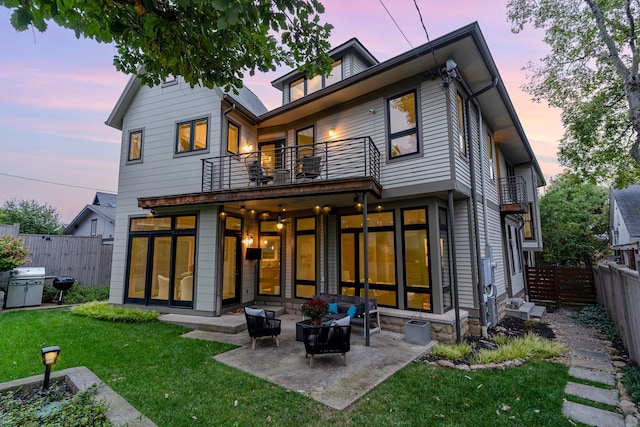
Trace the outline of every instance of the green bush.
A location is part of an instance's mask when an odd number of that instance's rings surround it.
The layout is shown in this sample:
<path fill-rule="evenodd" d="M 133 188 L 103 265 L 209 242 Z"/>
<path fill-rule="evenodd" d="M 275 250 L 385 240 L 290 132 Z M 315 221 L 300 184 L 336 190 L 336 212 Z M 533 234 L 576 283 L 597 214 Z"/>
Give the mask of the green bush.
<path fill-rule="evenodd" d="M 435 346 L 433 350 L 433 354 L 438 357 L 452 361 L 456 361 L 465 356 L 471 355 L 472 348 L 470 344 L 466 343 L 454 344 L 444 343 L 440 343 Z"/>
<path fill-rule="evenodd" d="M 68 304 L 79 304 L 94 301 L 107 301 L 109 296 L 109 286 L 87 287 L 80 287 L 76 282 L 68 291 L 64 291 L 63 296 L 63 303 Z M 43 292 L 43 302 L 52 302 L 58 291 L 51 285 L 45 284 Z"/>
<path fill-rule="evenodd" d="M 70 311 L 74 314 L 101 320 L 130 323 L 137 322 L 149 322 L 158 321 L 159 313 L 155 311 L 147 311 L 136 308 L 128 308 L 110 305 L 104 301 L 94 301 L 72 307 Z"/>
<path fill-rule="evenodd" d="M 474 358 L 476 363 L 484 364 L 493 362 L 496 363 L 510 360 L 523 359 L 531 357 L 542 359 L 557 356 L 563 353 L 565 349 L 562 345 L 552 341 L 547 340 L 535 334 L 529 334 L 522 337 L 516 338 L 494 350 L 481 350 Z"/>
<path fill-rule="evenodd" d="M 603 306 L 599 305 L 589 305 L 581 308 L 579 311 L 571 313 L 569 316 L 584 326 L 594 328 L 598 330 L 602 333 L 612 342 L 622 345 L 622 343 L 618 335 L 614 322 L 610 320 Z"/>
<path fill-rule="evenodd" d="M 623 369 L 623 383 L 625 388 L 633 400 L 636 404 L 640 403 L 640 369 L 628 366 Z"/>

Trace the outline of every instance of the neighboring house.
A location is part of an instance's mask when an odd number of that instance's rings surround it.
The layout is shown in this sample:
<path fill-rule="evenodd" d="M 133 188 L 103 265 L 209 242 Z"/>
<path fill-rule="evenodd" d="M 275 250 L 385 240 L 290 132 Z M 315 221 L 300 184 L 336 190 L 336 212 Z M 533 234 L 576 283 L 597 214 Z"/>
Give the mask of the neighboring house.
<path fill-rule="evenodd" d="M 91 205 L 86 205 L 83 209 L 71 222 L 65 229 L 63 234 L 67 235 L 84 236 L 102 236 L 102 240 L 104 244 L 113 244 L 115 231 L 115 225 L 117 198 L 116 194 L 97 192 Z"/>
<path fill-rule="evenodd" d="M 106 123 L 123 131 L 110 303 L 116 304 L 149 305 L 159 310 L 214 316 L 244 304 L 263 302 L 284 305 L 294 312 L 304 300 L 322 292 L 364 295 L 365 289 L 380 302 L 384 323 L 402 325 L 402 320 L 417 315 L 448 324 L 460 313 L 461 330 L 478 333 L 486 318 L 482 314 L 486 294 L 494 295 L 502 306 L 508 297 L 523 297 L 526 291 L 524 268 L 542 247 L 537 188 L 546 183 L 478 26 L 474 23 L 380 64 L 355 38 L 330 51 L 335 61 L 331 76 L 307 79 L 295 70 L 272 82 L 282 93 L 283 105 L 269 112 L 247 87 L 236 92 L 188 86 L 179 78 L 150 89 L 132 77 Z"/>
<path fill-rule="evenodd" d="M 610 240 L 615 255 L 619 258 L 619 262 L 634 270 L 638 270 L 638 266 L 640 245 L 640 184 L 633 184 L 624 189 L 618 190 L 610 186 Z"/>

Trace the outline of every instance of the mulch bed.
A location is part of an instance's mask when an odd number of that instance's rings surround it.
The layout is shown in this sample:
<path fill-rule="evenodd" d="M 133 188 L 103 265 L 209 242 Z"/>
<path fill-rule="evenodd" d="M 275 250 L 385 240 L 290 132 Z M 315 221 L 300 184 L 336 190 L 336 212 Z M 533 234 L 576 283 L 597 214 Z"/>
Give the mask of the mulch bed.
<path fill-rule="evenodd" d="M 491 350 L 497 349 L 495 338 L 499 336 L 505 336 L 511 338 L 517 338 L 533 333 L 538 335 L 543 338 L 553 341 L 556 337 L 555 333 L 547 323 L 520 319 L 506 316 L 496 327 L 488 329 L 488 337 L 474 336 L 468 336 L 463 339 L 464 342 L 471 344 L 473 349 L 470 355 L 455 361 L 454 364 L 458 365 L 463 364 L 470 365 L 476 353 L 484 349 Z M 436 362 L 440 359 L 432 354 L 425 354 L 419 360 L 427 362 Z"/>

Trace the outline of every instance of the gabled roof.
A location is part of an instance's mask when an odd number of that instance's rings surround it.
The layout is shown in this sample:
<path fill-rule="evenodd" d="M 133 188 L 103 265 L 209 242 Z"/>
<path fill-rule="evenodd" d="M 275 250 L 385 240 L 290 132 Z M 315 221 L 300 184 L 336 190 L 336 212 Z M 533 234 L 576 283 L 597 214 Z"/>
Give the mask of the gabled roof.
<path fill-rule="evenodd" d="M 124 116 L 141 86 L 141 81 L 136 76 L 132 76 L 129 80 L 117 102 L 109 116 L 105 122 L 108 126 L 121 130 Z M 241 88 L 237 89 L 238 93 L 234 93 L 233 90 L 226 91 L 222 91 L 223 96 L 231 98 L 235 100 L 240 104 L 251 114 L 256 118 L 262 114 L 266 113 L 268 110 L 256 95 L 249 89 L 245 85 Z"/>
<path fill-rule="evenodd" d="M 640 184 L 633 184 L 624 189 L 612 189 L 611 191 L 628 231 L 631 237 L 640 237 Z"/>
<path fill-rule="evenodd" d="M 353 38 L 327 52 L 329 56 L 335 59 L 338 59 L 347 53 L 352 52 L 359 56 L 367 66 L 372 66 L 379 63 L 379 62 L 361 43 L 357 38 Z M 296 79 L 302 77 L 302 73 L 296 70 L 293 70 L 285 75 L 272 81 L 272 86 L 282 91 L 285 83 Z"/>
<path fill-rule="evenodd" d="M 539 187 L 546 184 L 543 174 L 520 122 L 477 22 L 468 25 L 381 63 L 372 66 L 356 74 L 299 99 L 270 111 L 260 117 L 262 126 L 278 126 L 325 109 L 332 108 L 373 92 L 380 88 L 402 80 L 420 75 L 438 79 L 447 59 L 454 60 L 468 90 L 481 107 L 483 112 L 483 118 L 493 130 L 495 138 L 501 149 L 514 165 L 531 164 L 537 174 Z"/>
<path fill-rule="evenodd" d="M 96 194 L 93 201 L 93 205 L 98 205 L 108 207 L 117 207 L 117 194 L 106 193 L 102 192 L 96 192 Z"/>
<path fill-rule="evenodd" d="M 86 205 L 83 209 L 71 222 L 64 230 L 63 234 L 71 234 L 76 227 L 92 212 L 103 218 L 105 220 L 111 222 L 115 222 L 116 211 L 116 207 L 111 206 L 91 205 Z"/>

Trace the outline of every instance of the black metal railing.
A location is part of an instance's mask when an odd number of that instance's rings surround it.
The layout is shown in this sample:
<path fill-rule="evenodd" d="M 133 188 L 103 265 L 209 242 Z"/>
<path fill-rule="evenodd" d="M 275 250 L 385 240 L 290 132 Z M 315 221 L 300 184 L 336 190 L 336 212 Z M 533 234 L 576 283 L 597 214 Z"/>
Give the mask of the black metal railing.
<path fill-rule="evenodd" d="M 368 177 L 380 182 L 380 169 L 381 163 L 380 152 L 369 136 L 330 141 L 307 145 L 284 147 L 244 154 L 214 157 L 202 160 L 202 191 L 206 192 L 237 189 L 255 186 L 277 186 L 294 185 L 305 182 Z"/>
<path fill-rule="evenodd" d="M 500 195 L 501 211 L 509 213 L 523 213 L 528 211 L 528 200 L 526 182 L 524 178 L 520 176 L 509 176 L 511 177 L 500 178 Z"/>

